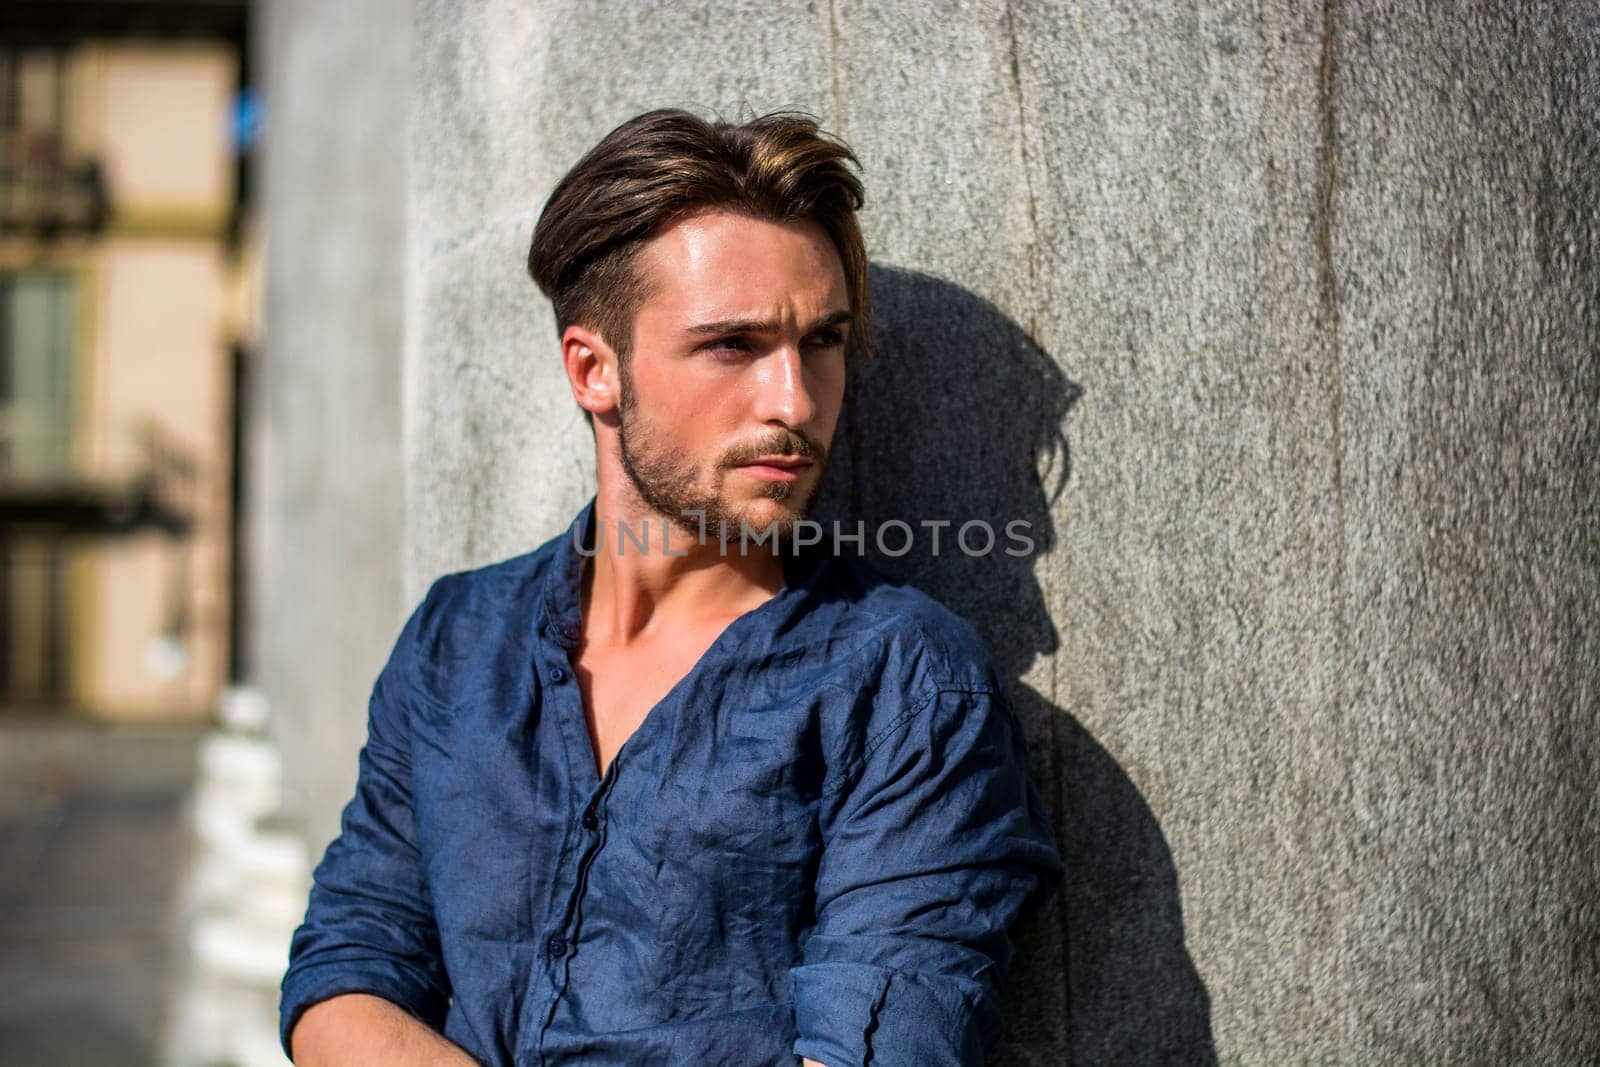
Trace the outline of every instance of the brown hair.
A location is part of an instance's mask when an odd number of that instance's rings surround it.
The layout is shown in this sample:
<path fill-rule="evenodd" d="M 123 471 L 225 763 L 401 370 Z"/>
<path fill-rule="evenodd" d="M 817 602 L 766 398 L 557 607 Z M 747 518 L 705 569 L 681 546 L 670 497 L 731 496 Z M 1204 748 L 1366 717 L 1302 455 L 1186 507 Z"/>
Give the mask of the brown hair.
<path fill-rule="evenodd" d="M 855 215 L 863 202 L 862 183 L 844 164 L 860 164 L 847 145 L 820 130 L 816 120 L 799 112 L 778 111 L 741 124 L 708 122 L 680 109 L 659 109 L 642 114 L 618 126 L 586 154 L 557 184 L 537 222 L 528 257 L 528 272 L 553 305 L 560 333 L 575 322 L 597 330 L 625 364 L 631 344 L 635 311 L 649 294 L 634 265 L 639 249 L 661 228 L 696 211 L 718 208 L 779 222 L 812 219 L 828 233 L 842 261 L 851 308 L 850 348 L 866 359 L 871 356 L 866 252 Z"/>

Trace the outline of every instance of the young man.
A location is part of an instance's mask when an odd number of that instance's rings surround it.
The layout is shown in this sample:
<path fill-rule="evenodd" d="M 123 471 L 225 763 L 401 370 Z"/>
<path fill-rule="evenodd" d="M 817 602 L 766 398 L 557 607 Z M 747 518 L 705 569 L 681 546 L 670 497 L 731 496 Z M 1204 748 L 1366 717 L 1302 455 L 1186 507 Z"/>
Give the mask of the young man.
<path fill-rule="evenodd" d="M 986 649 L 970 626 L 913 588 L 886 583 L 857 559 L 797 535 L 823 476 L 845 388 L 848 348 L 866 349 L 869 311 L 853 155 L 806 119 L 777 114 L 742 125 L 709 124 L 678 110 L 642 114 L 608 135 L 557 185 L 534 233 L 529 269 L 555 308 L 569 385 L 594 427 L 599 487 L 568 531 L 527 555 L 438 579 L 408 621 L 374 688 L 356 792 L 320 865 L 282 986 L 281 1038 L 297 1064 L 826 1064 L 977 1064 L 1000 1036 L 997 981 L 1011 957 L 1013 927 L 1053 890 L 1062 866 L 1026 764 L 1023 737 Z"/>

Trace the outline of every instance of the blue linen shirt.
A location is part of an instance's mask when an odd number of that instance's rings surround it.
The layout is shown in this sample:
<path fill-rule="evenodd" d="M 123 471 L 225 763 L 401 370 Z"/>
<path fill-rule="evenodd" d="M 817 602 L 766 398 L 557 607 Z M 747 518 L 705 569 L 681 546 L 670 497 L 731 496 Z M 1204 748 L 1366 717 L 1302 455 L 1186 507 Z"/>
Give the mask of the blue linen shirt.
<path fill-rule="evenodd" d="M 405 624 L 372 692 L 355 794 L 314 874 L 306 917 L 293 936 L 279 1007 L 282 1042 L 309 1005 L 342 992 L 369 992 L 399 1005 L 486 1064 L 793 1064 L 806 1055 L 831 1066 L 979 1064 L 1001 1036 L 997 981 L 1013 955 L 1012 933 L 1057 888 L 1063 869 L 1040 799 L 1028 776 L 1024 736 L 983 643 L 970 625 L 915 588 L 890 583 L 861 562 L 815 549 L 784 555 L 782 591 L 732 622 L 599 772 L 570 658 L 580 634 L 583 550 L 593 548 L 593 499 L 566 532 L 528 554 L 437 579 Z"/>

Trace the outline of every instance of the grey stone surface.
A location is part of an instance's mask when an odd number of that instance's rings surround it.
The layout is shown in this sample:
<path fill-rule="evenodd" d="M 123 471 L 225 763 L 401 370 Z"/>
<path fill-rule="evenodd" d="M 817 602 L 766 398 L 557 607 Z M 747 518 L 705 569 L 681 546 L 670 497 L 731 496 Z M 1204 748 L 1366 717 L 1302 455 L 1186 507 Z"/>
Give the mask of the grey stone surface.
<path fill-rule="evenodd" d="M 1394 1059 L 1593 1060 L 1600 1052 L 1600 812 L 1596 790 L 1600 697 L 1600 193 L 1600 7 L 1569 3 L 1536 20 L 1514 5 L 1481 5 L 1453 19 L 1410 4 L 1389 3 L 1338 11 L 1330 30 L 1340 60 L 1329 96 L 1336 146 L 1329 246 L 1339 380 L 1330 401 L 1342 461 L 1337 512 L 1343 520 L 1339 660 L 1342 745 L 1360 754 L 1339 822 L 1349 867 L 1367 891 L 1352 894 L 1341 935 L 1340 972 L 1348 987 L 1385 994 L 1350 1004 L 1347 1048 L 1377 1050 Z"/>
<path fill-rule="evenodd" d="M 1346 820 L 1334 798 L 1363 772 L 1357 754 L 1338 751 L 1334 724 L 1346 714 L 1334 687 L 1346 664 L 1337 649 L 1334 468 L 1326 427 L 1330 370 L 1316 252 L 1319 195 L 1319 21 L 1311 4 L 1058 9 L 1033 4 L 1017 15 L 1018 69 L 1027 113 L 1026 138 L 1039 227 L 1040 341 L 1085 390 L 1068 423 L 1073 476 L 1054 517 L 1061 544 L 1040 562 L 1041 582 L 1062 641 L 1041 695 L 1107 753 L 1109 764 L 1086 775 L 1066 745 L 1060 771 L 1068 834 L 1079 875 L 1066 894 L 1074 1062 L 1192 1062 L 1214 1051 L 1229 1063 L 1350 1059 L 1340 1039 L 1364 991 L 1348 986 L 1331 961 L 1341 905 L 1361 890 L 1339 853 Z"/>
<path fill-rule="evenodd" d="M 284 752 L 286 805 L 304 821 L 316 856 L 337 831 L 339 812 L 353 790 L 368 695 L 403 621 L 404 443 L 402 437 L 407 25 L 384 0 L 326 3 L 311 0 L 272 0 L 260 17 L 268 122 L 262 174 L 267 238 L 263 369 L 254 408 L 261 430 L 254 574 L 261 604 L 255 658 Z"/>
<path fill-rule="evenodd" d="M 882 357 L 854 378 L 824 508 L 829 518 L 1028 520 L 1040 548 L 1031 558 L 914 553 L 877 562 L 975 619 L 1008 676 L 1071 869 L 1065 892 L 1031 927 L 1007 989 L 1007 1063 L 1576 1062 L 1600 1056 L 1600 817 L 1595 792 L 1600 581 L 1600 181 L 1600 13 L 1574 2 L 1529 19 L 1508 1 L 1435 12 L 1407 3 L 985 3 L 641 4 L 417 0 L 412 6 L 410 216 L 316 226 L 311 207 L 289 201 L 272 250 L 290 336 L 332 328 L 373 359 L 336 278 L 315 287 L 282 248 L 343 246 L 367 270 L 405 243 L 405 542 L 385 540 L 413 602 L 436 574 L 527 550 L 559 530 L 592 488 L 591 438 L 560 373 L 550 312 L 522 271 L 531 227 L 554 180 L 603 132 L 644 108 L 676 104 L 729 115 L 795 105 L 817 114 L 861 150 Z M 301 116 L 277 189 L 329 166 L 372 167 L 372 127 L 354 103 Z M 346 413 L 355 390 L 285 383 L 278 424 L 354 417 L 374 462 L 394 463 L 398 425 Z M 279 561 L 285 589 L 376 589 L 376 555 L 341 576 Z M 334 42 L 277 75 L 327 97 Z M 388 56 L 366 36 L 340 82 L 392 79 Z M 301 773 L 347 793 L 355 746 Z M 354 731 L 365 705 L 348 694 L 304 705 Z M 331 8 L 292 3 L 283 17 L 315 30 L 347 24 Z M 305 661 L 305 686 L 344 676 L 348 657 Z M 278 478 L 291 490 L 331 476 L 327 463 Z M 296 341 L 300 369 L 318 384 L 315 345 Z M 337 454 L 311 434 L 300 461 Z"/>

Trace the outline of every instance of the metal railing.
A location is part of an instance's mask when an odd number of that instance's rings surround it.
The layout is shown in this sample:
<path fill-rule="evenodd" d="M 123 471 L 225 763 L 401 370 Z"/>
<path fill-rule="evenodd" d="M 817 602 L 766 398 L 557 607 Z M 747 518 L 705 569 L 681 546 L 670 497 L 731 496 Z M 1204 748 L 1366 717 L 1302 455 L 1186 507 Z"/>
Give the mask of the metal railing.
<path fill-rule="evenodd" d="M 0 233 L 18 233 L 47 238 L 67 233 L 95 233 L 103 230 L 110 213 L 108 193 L 100 162 L 96 159 L 70 160 L 63 158 L 58 139 L 52 131 L 0 130 Z"/>
<path fill-rule="evenodd" d="M 137 419 L 123 425 L 97 466 L 77 461 L 65 430 L 41 423 L 14 409 L 0 412 L 0 537 L 18 533 L 66 536 L 115 536 L 155 529 L 175 537 L 187 536 L 196 518 L 198 467 L 188 452 L 152 418 Z"/>

